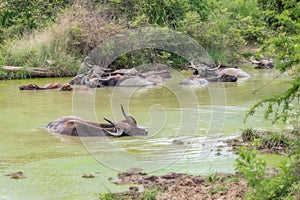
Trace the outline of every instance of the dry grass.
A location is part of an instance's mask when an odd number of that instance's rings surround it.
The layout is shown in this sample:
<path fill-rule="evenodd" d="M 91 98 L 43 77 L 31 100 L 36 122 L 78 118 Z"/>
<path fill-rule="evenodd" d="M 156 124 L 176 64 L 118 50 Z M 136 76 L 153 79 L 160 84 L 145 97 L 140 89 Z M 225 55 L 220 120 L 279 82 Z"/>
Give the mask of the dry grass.
<path fill-rule="evenodd" d="M 52 68 L 56 71 L 57 76 L 73 76 L 77 71 L 84 57 L 94 48 L 103 41 L 123 30 L 125 26 L 119 21 L 117 16 L 112 12 L 103 7 L 100 7 L 96 9 L 91 9 L 91 5 L 78 2 L 70 10 L 66 11 L 58 16 L 57 23 L 49 28 L 26 35 L 19 39 L 7 44 L 3 58 L 5 65 Z"/>

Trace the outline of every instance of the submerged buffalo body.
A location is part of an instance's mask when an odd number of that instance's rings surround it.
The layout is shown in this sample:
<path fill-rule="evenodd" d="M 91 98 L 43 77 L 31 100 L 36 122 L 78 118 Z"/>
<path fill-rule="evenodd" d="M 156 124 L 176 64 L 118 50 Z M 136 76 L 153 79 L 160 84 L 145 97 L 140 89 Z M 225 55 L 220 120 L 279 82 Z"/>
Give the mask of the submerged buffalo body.
<path fill-rule="evenodd" d="M 72 136 L 78 136 L 82 137 L 87 136 L 112 136 L 116 137 L 125 136 L 134 136 L 145 135 L 148 133 L 147 130 L 138 127 L 136 120 L 132 116 L 128 116 L 124 111 L 123 107 L 121 105 L 123 116 L 124 114 L 125 119 L 121 121 L 117 122 L 113 122 L 105 118 L 104 119 L 108 122 L 107 124 L 103 123 L 99 123 L 88 121 L 84 119 L 78 117 L 70 116 L 65 116 L 61 117 L 54 121 L 49 123 L 46 127 L 49 131 L 54 133 Z"/>
<path fill-rule="evenodd" d="M 180 82 L 179 84 L 182 85 L 207 85 L 208 83 L 209 82 L 205 79 L 200 77 L 202 76 L 199 75 L 195 75 L 188 77 Z"/>
<path fill-rule="evenodd" d="M 23 85 L 18 88 L 21 90 L 42 90 L 57 89 L 62 87 L 62 85 L 61 84 L 56 82 L 51 82 L 53 83 L 49 83 L 42 87 L 39 86 L 35 84 L 30 83 L 32 84 Z"/>
<path fill-rule="evenodd" d="M 73 78 L 69 83 L 72 85 L 87 85 L 92 88 L 97 87 L 110 86 L 137 87 L 152 86 L 158 84 L 163 83 L 166 78 L 171 78 L 171 74 L 168 70 L 150 71 L 143 73 L 138 72 L 134 67 L 130 69 L 124 69 L 116 70 L 112 72 L 102 72 L 100 73 L 95 70 L 91 70 L 84 74 L 80 74 Z"/>

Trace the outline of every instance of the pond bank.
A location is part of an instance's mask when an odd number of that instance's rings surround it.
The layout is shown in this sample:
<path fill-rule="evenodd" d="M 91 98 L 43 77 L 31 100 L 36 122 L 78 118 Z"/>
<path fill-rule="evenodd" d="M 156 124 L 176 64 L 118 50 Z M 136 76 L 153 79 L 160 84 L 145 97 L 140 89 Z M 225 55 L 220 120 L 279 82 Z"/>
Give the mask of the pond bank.
<path fill-rule="evenodd" d="M 290 131 L 286 130 L 283 130 L 279 132 L 263 131 L 258 130 L 250 128 L 246 128 L 242 133 L 241 136 L 236 138 L 227 140 L 226 143 L 231 146 L 234 151 L 237 151 L 240 147 L 245 146 L 251 149 L 256 149 L 260 151 L 260 153 L 266 153 L 277 154 L 285 156 L 289 155 L 292 151 L 298 147 L 299 136 L 297 135 L 297 131 L 299 134 L 299 130 Z"/>
<path fill-rule="evenodd" d="M 54 71 L 48 68 L 30 68 L 15 66 L 0 66 L 0 80 L 7 79 L 12 79 L 29 78 L 27 77 L 34 78 L 51 77 L 55 77 L 57 76 L 54 72 Z"/>
<path fill-rule="evenodd" d="M 243 197 L 247 191 L 247 182 L 238 174 L 232 174 L 218 173 L 207 176 L 195 176 L 183 173 L 174 173 L 174 172 L 159 176 L 149 175 L 144 172 L 136 170 L 135 171 L 129 170 L 129 171 L 118 174 L 118 179 L 114 184 L 137 184 L 143 188 L 136 186 L 130 186 L 129 191 L 117 193 L 100 194 L 100 199 L 126 199 L 130 200 L 141 199 L 173 200 L 190 199 L 243 199 Z"/>
<path fill-rule="evenodd" d="M 246 161 L 251 163 L 256 161 L 255 155 L 253 151 L 248 153 L 250 161 L 242 156 L 238 160 L 236 164 L 238 171 L 234 173 L 213 173 L 206 176 L 202 176 L 173 172 L 158 176 L 156 175 L 149 175 L 138 168 L 132 168 L 124 172 L 118 174 L 116 179 L 113 183 L 118 185 L 135 184 L 138 186 L 129 186 L 129 190 L 124 192 L 111 193 L 104 193 L 100 194 L 100 199 L 108 199 L 112 200 L 117 199 L 135 200 L 140 199 L 174 200 L 189 199 L 243 199 L 252 192 L 255 187 L 249 175 L 245 174 L 248 169 L 252 169 L 253 166 L 247 165 Z M 273 155 L 277 154 L 285 156 L 289 155 L 298 147 L 299 137 L 294 132 L 288 131 L 277 133 L 266 131 L 260 131 L 248 128 L 243 131 L 240 137 L 224 141 L 236 152 L 242 147 L 250 149 L 258 149 L 262 155 L 268 153 L 272 153 L 268 155 Z M 253 175 L 261 173 L 255 182 L 269 181 L 270 185 L 275 180 L 279 181 L 287 169 L 291 170 L 289 176 L 293 177 L 299 161 L 298 162 L 296 156 L 294 162 L 287 168 L 281 166 L 273 167 L 266 167 L 259 157 L 255 166 L 259 168 L 253 168 Z M 297 190 L 291 190 L 295 192 L 290 193 L 290 197 L 297 198 Z M 276 183 L 272 188 L 276 192 Z M 244 168 L 237 167 L 242 163 Z M 281 183 L 288 185 L 288 182 Z"/>

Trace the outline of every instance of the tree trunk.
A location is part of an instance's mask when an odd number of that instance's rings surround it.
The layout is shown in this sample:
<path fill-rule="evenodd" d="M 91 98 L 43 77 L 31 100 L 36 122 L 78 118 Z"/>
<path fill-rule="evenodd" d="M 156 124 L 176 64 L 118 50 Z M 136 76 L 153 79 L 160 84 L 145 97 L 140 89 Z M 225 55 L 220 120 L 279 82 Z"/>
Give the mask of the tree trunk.
<path fill-rule="evenodd" d="M 0 66 L 0 70 L 1 69 L 8 73 L 15 73 L 23 71 L 25 76 L 36 77 L 50 77 L 57 76 L 52 69 L 46 68 L 29 68 L 14 66 Z M 3 77 L 1 78 L 5 78 L 7 77 Z"/>

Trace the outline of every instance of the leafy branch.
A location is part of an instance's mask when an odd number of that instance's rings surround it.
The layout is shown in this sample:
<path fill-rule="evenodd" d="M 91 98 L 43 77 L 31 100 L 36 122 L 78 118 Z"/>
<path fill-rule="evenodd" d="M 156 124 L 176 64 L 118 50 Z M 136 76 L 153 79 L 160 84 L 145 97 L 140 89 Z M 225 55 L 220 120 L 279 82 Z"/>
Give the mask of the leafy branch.
<path fill-rule="evenodd" d="M 282 120 L 285 124 L 289 117 L 299 117 L 300 113 L 300 109 L 299 107 L 295 107 L 291 105 L 292 102 L 297 101 L 299 102 L 300 98 L 300 92 L 299 94 L 300 86 L 300 76 L 299 76 L 292 81 L 291 82 L 291 87 L 285 91 L 282 95 L 274 95 L 273 97 L 269 97 L 265 99 L 258 102 L 250 108 L 247 112 L 244 121 L 245 123 L 249 117 L 254 115 L 257 110 L 261 107 L 265 105 L 267 105 L 267 109 L 265 109 L 264 114 L 264 118 L 266 119 L 270 119 L 271 114 L 274 114 L 272 119 L 272 123 L 274 123 L 278 121 L 278 120 Z M 295 110 L 295 112 L 293 111 L 291 110 Z"/>

